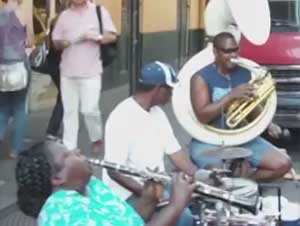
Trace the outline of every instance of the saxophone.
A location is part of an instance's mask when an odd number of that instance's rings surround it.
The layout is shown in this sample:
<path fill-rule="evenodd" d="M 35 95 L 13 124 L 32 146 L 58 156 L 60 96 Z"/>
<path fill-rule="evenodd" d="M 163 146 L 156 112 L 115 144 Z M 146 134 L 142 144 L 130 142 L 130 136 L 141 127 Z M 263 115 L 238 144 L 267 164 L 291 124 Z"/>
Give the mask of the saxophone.
<path fill-rule="evenodd" d="M 261 200 L 259 196 L 252 199 L 238 195 L 234 195 L 228 191 L 213 187 L 202 182 L 198 181 L 195 182 L 197 186 L 194 192 L 195 193 L 194 197 L 199 197 L 200 195 L 204 197 L 213 198 L 225 202 L 242 209 L 248 211 L 253 214 L 256 214 L 261 204 Z M 89 158 L 88 161 L 91 165 L 100 166 L 109 170 L 112 170 L 124 174 L 131 176 L 140 178 L 144 180 L 144 181 L 151 180 L 165 184 L 172 184 L 172 177 L 169 175 L 163 173 L 159 173 L 153 172 L 146 170 L 140 170 L 130 167 L 103 160 L 96 159 L 92 158 Z"/>

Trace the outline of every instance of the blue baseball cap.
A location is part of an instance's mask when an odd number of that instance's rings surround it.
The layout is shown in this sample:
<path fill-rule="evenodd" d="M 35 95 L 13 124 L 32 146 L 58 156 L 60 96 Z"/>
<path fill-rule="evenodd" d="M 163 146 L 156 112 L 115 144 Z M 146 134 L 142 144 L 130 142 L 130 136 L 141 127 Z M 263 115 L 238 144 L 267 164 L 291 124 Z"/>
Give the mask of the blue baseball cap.
<path fill-rule="evenodd" d="M 174 70 L 170 65 L 157 61 L 150 63 L 143 66 L 141 72 L 140 78 L 137 80 L 141 83 L 147 85 L 166 85 L 170 87 L 175 87 L 175 86 L 178 81 Z"/>

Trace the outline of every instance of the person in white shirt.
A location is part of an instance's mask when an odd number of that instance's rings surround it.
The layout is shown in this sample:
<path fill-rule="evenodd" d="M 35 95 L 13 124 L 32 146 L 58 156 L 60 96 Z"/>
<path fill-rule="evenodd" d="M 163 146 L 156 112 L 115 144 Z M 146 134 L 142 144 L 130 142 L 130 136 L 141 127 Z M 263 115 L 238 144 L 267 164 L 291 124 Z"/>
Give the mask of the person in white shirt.
<path fill-rule="evenodd" d="M 116 43 L 117 35 L 117 31 L 110 14 L 107 9 L 101 6 L 103 29 L 103 34 L 100 34 L 99 23 L 97 16 L 96 5 L 87 0 L 70 0 L 70 7 L 63 11 L 59 16 L 55 24 L 52 34 L 53 43 L 55 48 L 62 51 L 60 66 L 60 88 L 63 106 L 63 142 L 69 150 L 76 150 L 78 146 L 78 132 L 80 127 L 79 118 L 79 111 L 84 116 L 84 120 L 92 146 L 92 151 L 98 153 L 102 151 L 103 137 L 101 112 L 99 108 L 99 102 L 101 94 L 103 68 L 101 56 L 99 49 L 101 44 Z"/>
<path fill-rule="evenodd" d="M 118 164 L 127 165 L 142 170 L 148 168 L 152 169 L 159 168 L 159 171 L 165 171 L 164 160 L 164 155 L 167 154 L 178 169 L 190 176 L 194 176 L 197 169 L 187 154 L 181 147 L 174 135 L 172 128 L 166 115 L 160 107 L 168 102 L 172 94 L 172 89 L 176 84 L 177 80 L 174 70 L 169 65 L 156 61 L 143 66 L 135 94 L 121 102 L 111 113 L 106 123 L 105 130 L 105 155 L 104 159 Z M 130 202 L 136 197 L 140 196 L 143 189 L 143 184 L 136 180 L 119 173 L 110 171 L 105 171 L 103 177 L 104 182 L 109 185 L 118 196 Z M 177 224 L 186 226 L 193 225 L 193 220 L 190 211 L 186 209 L 181 216 Z M 169 196 L 166 193 L 163 199 Z"/>

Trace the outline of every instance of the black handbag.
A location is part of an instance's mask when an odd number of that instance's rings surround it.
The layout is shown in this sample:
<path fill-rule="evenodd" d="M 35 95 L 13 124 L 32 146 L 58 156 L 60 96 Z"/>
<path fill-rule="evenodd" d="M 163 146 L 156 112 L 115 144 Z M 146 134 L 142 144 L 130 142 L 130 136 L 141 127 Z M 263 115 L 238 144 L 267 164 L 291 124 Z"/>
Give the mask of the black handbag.
<path fill-rule="evenodd" d="M 101 51 L 101 58 L 103 66 L 104 67 L 108 66 L 109 65 L 113 62 L 117 55 L 117 41 L 113 43 L 103 44 L 100 45 Z M 97 16 L 99 21 L 100 33 L 102 36 L 103 32 L 103 27 L 102 20 L 101 9 L 99 5 L 97 5 L 96 8 Z"/>

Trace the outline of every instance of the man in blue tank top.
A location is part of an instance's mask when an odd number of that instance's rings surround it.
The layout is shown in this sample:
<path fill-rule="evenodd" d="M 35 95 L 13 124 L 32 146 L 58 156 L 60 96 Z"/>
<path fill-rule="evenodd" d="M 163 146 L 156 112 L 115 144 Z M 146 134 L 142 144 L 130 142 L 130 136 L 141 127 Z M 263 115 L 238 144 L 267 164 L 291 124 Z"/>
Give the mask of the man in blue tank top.
<path fill-rule="evenodd" d="M 201 123 L 210 125 L 222 129 L 226 129 L 227 127 L 225 122 L 226 118 L 224 112 L 229 105 L 231 101 L 237 98 L 247 98 L 255 95 L 255 90 L 253 86 L 247 82 L 252 78 L 249 70 L 238 66 L 231 62 L 231 59 L 238 57 L 238 53 L 239 47 L 232 34 L 223 32 L 215 36 L 213 43 L 213 49 L 215 57 L 215 61 L 202 69 L 191 78 L 191 99 L 193 108 L 198 119 Z M 251 165 L 256 168 L 253 174 L 248 176 L 258 181 L 267 181 L 282 177 L 286 173 L 290 170 L 291 164 L 290 158 L 276 147 L 261 137 L 258 137 L 241 146 L 252 151 L 252 155 L 248 159 Z M 220 166 L 222 162 L 220 159 L 203 156 L 201 152 L 216 148 L 216 146 L 192 139 L 190 146 L 190 152 L 192 160 L 196 163 L 199 168 L 212 168 Z M 281 132 L 280 126 L 271 123 L 268 129 L 269 134 L 278 138 Z"/>

